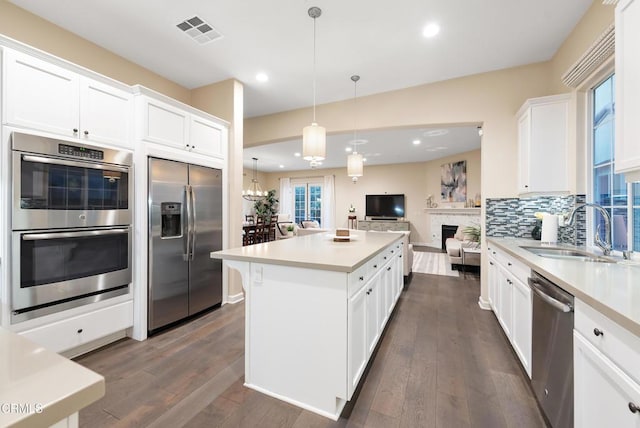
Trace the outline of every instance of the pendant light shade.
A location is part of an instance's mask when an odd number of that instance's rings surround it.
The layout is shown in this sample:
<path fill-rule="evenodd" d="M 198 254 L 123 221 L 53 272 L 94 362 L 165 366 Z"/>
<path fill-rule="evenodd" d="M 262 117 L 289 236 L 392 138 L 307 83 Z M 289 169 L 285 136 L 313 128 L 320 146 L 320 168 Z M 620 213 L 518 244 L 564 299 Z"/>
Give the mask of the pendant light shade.
<path fill-rule="evenodd" d="M 357 181 L 357 177 L 363 177 L 363 158 L 362 154 L 356 152 L 352 152 L 348 157 L 347 162 L 348 176 L 352 177 L 353 181 Z"/>
<path fill-rule="evenodd" d="M 318 125 L 316 121 L 316 20 L 322 13 L 321 9 L 317 7 L 312 7 L 308 9 L 309 16 L 313 19 L 314 23 L 313 46 L 313 120 L 311 125 L 303 128 L 303 158 L 308 161 L 312 162 L 312 167 L 320 161 L 324 160 L 326 155 L 326 131 L 324 127 Z"/>
<path fill-rule="evenodd" d="M 320 161 L 325 159 L 326 151 L 326 129 L 314 122 L 310 126 L 303 127 L 303 159 L 310 161 Z"/>
<path fill-rule="evenodd" d="M 354 145 L 354 149 L 352 153 L 348 155 L 347 162 L 347 168 L 348 176 L 351 177 L 354 184 L 357 182 L 358 178 L 363 176 L 363 156 L 357 152 L 357 144 L 358 142 L 357 137 L 356 114 L 356 109 L 357 83 L 360 78 L 361 77 L 357 75 L 352 75 L 351 79 L 354 83 L 354 135 L 352 144 Z"/>
<path fill-rule="evenodd" d="M 242 191 L 242 197 L 246 200 L 252 201 L 254 202 L 266 198 L 267 192 L 262 190 L 260 185 L 257 179 L 257 158 L 252 158 L 254 167 L 253 168 L 253 177 L 251 183 L 247 189 Z"/>

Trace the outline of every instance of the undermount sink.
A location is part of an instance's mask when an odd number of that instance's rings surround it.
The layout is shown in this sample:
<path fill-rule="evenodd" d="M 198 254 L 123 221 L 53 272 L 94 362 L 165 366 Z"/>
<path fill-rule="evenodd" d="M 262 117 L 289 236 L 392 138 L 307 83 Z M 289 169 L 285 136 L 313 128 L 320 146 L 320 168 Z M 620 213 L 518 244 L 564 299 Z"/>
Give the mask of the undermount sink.
<path fill-rule="evenodd" d="M 524 246 L 520 247 L 532 253 L 542 257 L 564 260 L 569 260 L 587 262 L 616 263 L 616 261 L 611 259 L 593 254 L 583 250 L 557 247 L 546 247 Z"/>

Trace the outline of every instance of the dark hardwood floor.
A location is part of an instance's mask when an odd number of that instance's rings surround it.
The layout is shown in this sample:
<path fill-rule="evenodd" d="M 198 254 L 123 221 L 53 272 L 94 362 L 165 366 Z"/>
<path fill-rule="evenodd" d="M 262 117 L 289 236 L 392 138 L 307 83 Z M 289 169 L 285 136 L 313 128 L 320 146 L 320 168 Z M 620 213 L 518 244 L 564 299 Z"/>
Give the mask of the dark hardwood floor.
<path fill-rule="evenodd" d="M 528 386 L 526 377 L 492 313 L 478 308 L 479 282 L 477 277 L 458 278 L 414 273 L 412 283 L 402 295 L 355 400 L 350 403 L 339 422 L 335 422 L 244 387 L 244 304 L 228 305 L 191 322 L 143 341 L 124 340 L 77 359 L 79 363 L 105 376 L 107 392 L 105 397 L 80 412 L 80 426 L 93 428 L 106 426 L 201 427 L 478 427 L 543 427 L 544 423 Z"/>

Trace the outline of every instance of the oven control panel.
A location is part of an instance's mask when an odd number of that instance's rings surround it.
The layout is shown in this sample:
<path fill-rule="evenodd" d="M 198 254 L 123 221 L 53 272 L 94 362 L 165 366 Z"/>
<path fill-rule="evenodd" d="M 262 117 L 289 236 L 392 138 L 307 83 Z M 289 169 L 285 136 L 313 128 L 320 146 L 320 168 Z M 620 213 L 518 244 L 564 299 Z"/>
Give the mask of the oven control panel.
<path fill-rule="evenodd" d="M 75 146 L 64 144 L 58 144 L 58 154 L 69 155 L 84 158 L 100 160 L 104 160 L 104 152 L 100 150 L 85 148 L 86 147 Z"/>

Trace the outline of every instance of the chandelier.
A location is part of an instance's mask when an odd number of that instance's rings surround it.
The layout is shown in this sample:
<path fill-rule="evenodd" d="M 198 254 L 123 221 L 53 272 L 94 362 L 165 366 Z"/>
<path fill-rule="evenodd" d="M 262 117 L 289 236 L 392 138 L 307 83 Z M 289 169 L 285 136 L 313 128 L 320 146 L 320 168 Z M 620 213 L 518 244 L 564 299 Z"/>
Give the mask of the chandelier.
<path fill-rule="evenodd" d="M 267 192 L 262 190 L 257 178 L 257 163 L 258 159 L 254 157 L 253 160 L 253 177 L 249 186 L 248 189 L 242 191 L 242 197 L 246 200 L 255 202 L 264 198 L 267 196 Z"/>
<path fill-rule="evenodd" d="M 357 152 L 357 137 L 356 114 L 357 83 L 361 77 L 357 75 L 352 75 L 351 79 L 354 83 L 354 136 L 352 144 L 354 145 L 354 149 L 352 153 L 348 155 L 347 162 L 347 168 L 348 176 L 351 177 L 354 184 L 357 183 L 358 177 L 363 176 L 363 156 Z"/>
<path fill-rule="evenodd" d="M 313 119 L 312 124 L 303 128 L 303 158 L 311 163 L 313 168 L 318 162 L 325 159 L 326 147 L 326 129 L 316 123 L 316 18 L 320 17 L 322 12 L 320 8 L 316 7 L 312 7 L 308 9 L 309 16 L 313 19 L 314 23 L 313 46 Z"/>

